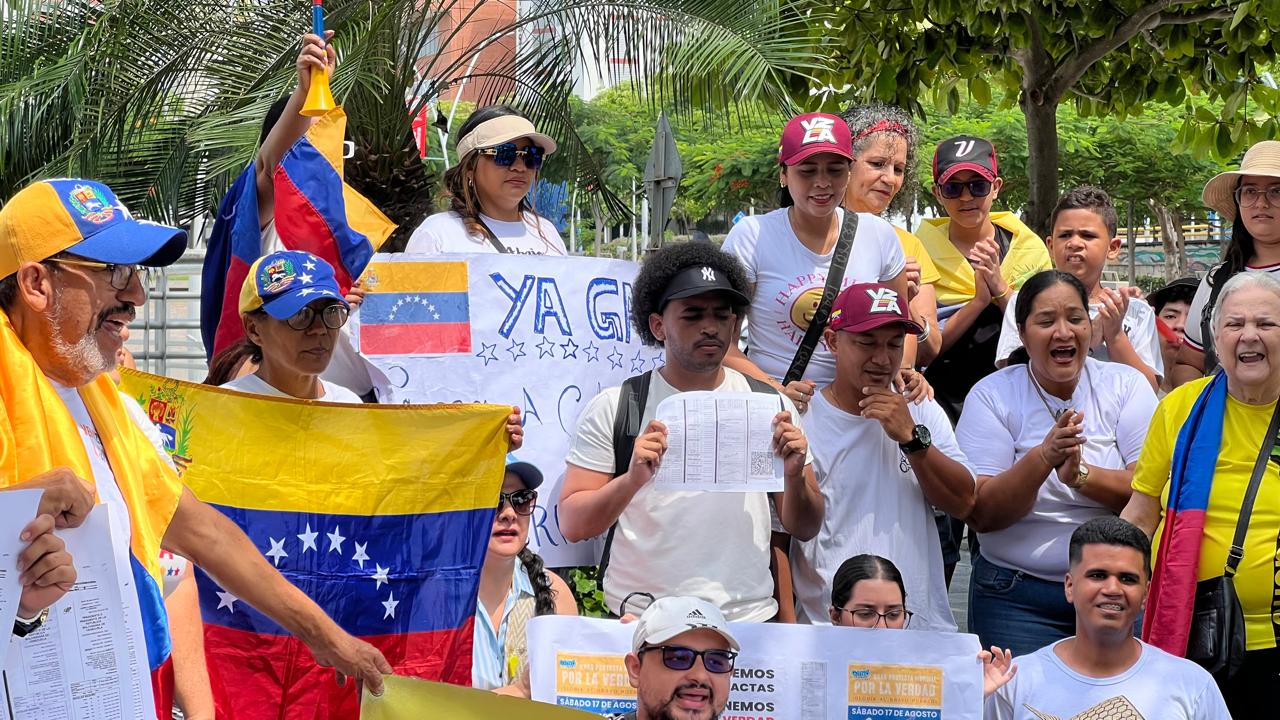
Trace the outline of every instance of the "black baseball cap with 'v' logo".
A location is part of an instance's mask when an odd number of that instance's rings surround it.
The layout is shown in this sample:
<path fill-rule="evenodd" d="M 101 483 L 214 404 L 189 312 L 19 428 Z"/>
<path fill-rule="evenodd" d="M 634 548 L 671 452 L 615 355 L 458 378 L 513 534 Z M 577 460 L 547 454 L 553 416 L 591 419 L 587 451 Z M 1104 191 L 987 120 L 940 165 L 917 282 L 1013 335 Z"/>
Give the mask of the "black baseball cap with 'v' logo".
<path fill-rule="evenodd" d="M 933 162 L 933 176 L 936 183 L 945 183 L 955 174 L 963 170 L 970 170 L 976 172 L 989 182 L 993 182 L 998 176 L 998 168 L 996 152 L 991 142 L 985 139 L 972 136 L 959 136 L 940 141 L 936 147 Z"/>

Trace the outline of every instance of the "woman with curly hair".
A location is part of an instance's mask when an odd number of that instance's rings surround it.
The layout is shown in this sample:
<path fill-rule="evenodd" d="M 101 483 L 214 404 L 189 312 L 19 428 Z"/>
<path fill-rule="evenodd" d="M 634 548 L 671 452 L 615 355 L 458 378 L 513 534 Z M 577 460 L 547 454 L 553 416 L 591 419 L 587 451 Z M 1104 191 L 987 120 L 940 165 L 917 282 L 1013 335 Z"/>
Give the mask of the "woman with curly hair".
<path fill-rule="evenodd" d="M 554 225 L 534 211 L 528 197 L 546 157 L 556 152 L 556 141 L 537 131 L 531 122 L 510 106 L 495 105 L 476 109 L 461 126 L 456 151 L 458 163 L 445 172 L 444 180 L 450 202 L 450 209 L 427 217 L 408 240 L 405 252 L 425 254 L 456 253 L 499 253 L 549 255 L 567 255 L 564 243 Z"/>
<path fill-rule="evenodd" d="M 538 487 L 544 482 L 542 472 L 531 463 L 517 461 L 510 454 L 481 574 L 473 640 L 472 679 L 474 687 L 527 698 L 530 694 L 525 626 L 531 617 L 550 614 L 577 615 L 576 603 L 564 580 L 544 568 L 543 560 L 528 547 L 530 517 L 536 504 Z"/>
<path fill-rule="evenodd" d="M 910 217 L 915 193 L 901 194 L 903 187 L 914 187 L 916 156 L 919 134 L 909 115 L 896 106 L 874 103 L 850 107 L 840 115 L 849 126 L 852 139 L 853 160 L 844 205 L 849 210 L 883 216 L 891 210 Z M 904 353 L 904 366 L 923 366 L 936 357 L 941 347 L 941 334 L 938 330 L 936 295 L 933 286 L 940 276 L 928 253 L 915 235 L 895 225 L 894 229 L 906 259 L 909 309 L 913 320 L 926 329 L 915 338 L 915 353 Z"/>

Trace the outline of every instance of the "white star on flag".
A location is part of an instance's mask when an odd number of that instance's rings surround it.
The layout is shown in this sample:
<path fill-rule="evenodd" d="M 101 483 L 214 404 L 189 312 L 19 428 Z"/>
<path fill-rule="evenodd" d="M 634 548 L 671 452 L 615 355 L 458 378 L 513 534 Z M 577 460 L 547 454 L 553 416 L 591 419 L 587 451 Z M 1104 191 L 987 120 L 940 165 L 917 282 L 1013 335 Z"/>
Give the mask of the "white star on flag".
<path fill-rule="evenodd" d="M 219 599 L 219 603 L 216 609 L 221 609 L 226 606 L 233 614 L 235 612 L 234 605 L 238 598 L 231 593 L 226 591 L 215 591 Z"/>
<path fill-rule="evenodd" d="M 341 554 L 341 547 L 346 538 L 340 535 L 340 526 L 337 526 L 333 532 L 326 534 L 330 542 L 329 552 L 337 551 Z"/>
<path fill-rule="evenodd" d="M 313 276 L 309 274 L 304 273 L 299 275 L 299 279 L 303 282 L 308 284 L 313 282 L 314 280 Z"/>
<path fill-rule="evenodd" d="M 361 569 L 363 569 L 364 562 L 370 559 L 366 553 L 367 543 L 363 543 L 355 542 L 356 550 L 352 560 L 358 563 Z"/>
<path fill-rule="evenodd" d="M 265 553 L 265 556 L 272 559 L 275 566 L 278 567 L 280 559 L 284 557 L 288 557 L 288 553 L 283 548 L 285 537 L 277 541 L 275 538 L 269 538 L 271 546 L 270 550 Z"/>
<path fill-rule="evenodd" d="M 308 270 L 316 270 L 316 264 L 310 260 L 307 260 L 304 264 L 304 268 Z"/>
<path fill-rule="evenodd" d="M 381 585 L 385 583 L 389 583 L 388 573 L 390 568 L 385 568 L 375 563 L 376 570 L 374 575 L 370 578 L 375 580 L 377 583 L 375 590 L 380 589 Z"/>
<path fill-rule="evenodd" d="M 303 544 L 303 549 L 304 554 L 307 549 L 318 550 L 315 540 L 318 536 L 318 533 L 312 531 L 308 523 L 303 534 L 296 535 Z"/>
<path fill-rule="evenodd" d="M 394 593 L 389 593 L 389 598 L 381 603 L 385 609 L 384 619 L 394 619 L 395 615 L 395 609 L 399 602 L 400 601 L 394 600 Z"/>

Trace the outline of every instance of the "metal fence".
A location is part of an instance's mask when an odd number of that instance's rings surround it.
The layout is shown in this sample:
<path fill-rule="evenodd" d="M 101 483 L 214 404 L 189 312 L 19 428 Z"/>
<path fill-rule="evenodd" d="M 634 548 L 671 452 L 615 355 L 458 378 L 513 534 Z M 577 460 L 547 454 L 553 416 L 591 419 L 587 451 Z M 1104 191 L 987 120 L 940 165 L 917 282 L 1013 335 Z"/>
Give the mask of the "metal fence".
<path fill-rule="evenodd" d="M 147 305 L 138 309 L 135 321 L 130 325 L 131 333 L 128 346 L 141 370 L 153 373 L 197 382 L 203 379 L 208 369 L 200 333 L 199 302 L 201 287 L 201 270 L 205 254 L 203 247 L 187 251 L 176 264 L 152 272 Z"/>

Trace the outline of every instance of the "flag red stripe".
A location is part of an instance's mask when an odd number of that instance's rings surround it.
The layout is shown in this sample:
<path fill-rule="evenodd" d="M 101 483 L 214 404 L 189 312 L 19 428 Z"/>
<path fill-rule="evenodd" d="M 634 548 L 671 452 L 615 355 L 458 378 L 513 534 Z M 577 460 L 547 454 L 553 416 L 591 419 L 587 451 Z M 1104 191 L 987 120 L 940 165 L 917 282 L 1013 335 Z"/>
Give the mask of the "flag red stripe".
<path fill-rule="evenodd" d="M 1199 575 L 1200 544 L 1202 540 L 1206 516 L 1205 509 L 1179 511 L 1167 514 L 1152 575 L 1153 592 L 1149 595 L 1143 620 L 1142 639 L 1180 657 L 1186 654 L 1190 623 L 1194 609 L 1195 580 Z M 1171 587 L 1181 578 L 1190 579 L 1191 587 Z"/>
<path fill-rule="evenodd" d="M 344 294 L 349 290 L 353 281 L 340 257 L 338 244 L 331 227 L 322 213 L 299 188 L 294 178 L 287 173 L 283 165 L 277 168 L 275 179 L 275 215 L 278 233 L 288 249 L 308 251 L 327 261 L 334 269 L 336 281 Z M 306 243 L 294 242 L 294 238 L 306 238 Z"/>
<path fill-rule="evenodd" d="M 333 669 L 318 667 L 305 645 L 295 637 L 262 635 L 206 624 L 205 629 L 206 656 L 219 719 L 234 720 L 241 718 L 268 717 L 284 720 L 343 720 L 358 718 L 358 706 L 353 683 L 338 687 Z M 397 674 L 468 686 L 471 682 L 472 644 L 474 618 L 469 618 L 461 627 L 442 631 L 361 637 L 381 650 Z"/>
<path fill-rule="evenodd" d="M 215 335 L 214 355 L 240 341 L 245 336 L 239 313 L 239 297 L 244 282 L 248 275 L 250 264 L 238 256 L 233 255 L 227 271 L 224 297 Z"/>
<path fill-rule="evenodd" d="M 360 328 L 360 351 L 367 355 L 471 353 L 470 323 L 380 324 L 362 324 Z"/>

